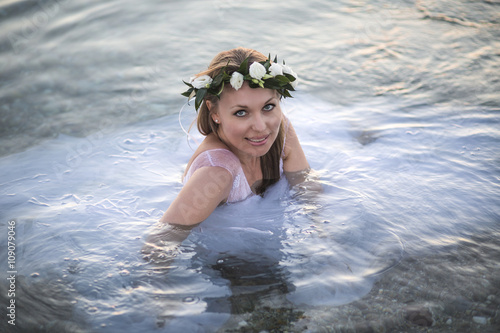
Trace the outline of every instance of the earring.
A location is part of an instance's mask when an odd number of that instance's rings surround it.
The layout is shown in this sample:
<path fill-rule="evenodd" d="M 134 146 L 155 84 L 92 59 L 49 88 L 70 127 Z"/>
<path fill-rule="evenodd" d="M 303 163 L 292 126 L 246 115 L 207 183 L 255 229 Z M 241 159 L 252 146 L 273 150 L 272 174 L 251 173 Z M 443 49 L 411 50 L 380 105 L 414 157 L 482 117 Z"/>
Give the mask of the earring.
<path fill-rule="evenodd" d="M 214 122 L 219 123 L 219 120 L 217 119 L 214 120 L 216 121 Z"/>

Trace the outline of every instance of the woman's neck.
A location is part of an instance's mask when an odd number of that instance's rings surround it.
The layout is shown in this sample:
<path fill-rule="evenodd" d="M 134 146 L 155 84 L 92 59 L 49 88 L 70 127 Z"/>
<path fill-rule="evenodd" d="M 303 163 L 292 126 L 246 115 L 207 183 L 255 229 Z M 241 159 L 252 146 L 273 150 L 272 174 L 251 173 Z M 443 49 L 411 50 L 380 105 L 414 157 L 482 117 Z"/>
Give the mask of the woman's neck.
<path fill-rule="evenodd" d="M 240 151 L 235 147 L 228 143 L 228 141 L 224 139 L 223 135 L 216 135 L 219 141 L 223 143 L 227 148 L 237 156 L 246 174 L 248 172 L 253 175 L 256 172 L 260 172 L 260 157 L 253 156 L 248 154 L 246 154 Z"/>

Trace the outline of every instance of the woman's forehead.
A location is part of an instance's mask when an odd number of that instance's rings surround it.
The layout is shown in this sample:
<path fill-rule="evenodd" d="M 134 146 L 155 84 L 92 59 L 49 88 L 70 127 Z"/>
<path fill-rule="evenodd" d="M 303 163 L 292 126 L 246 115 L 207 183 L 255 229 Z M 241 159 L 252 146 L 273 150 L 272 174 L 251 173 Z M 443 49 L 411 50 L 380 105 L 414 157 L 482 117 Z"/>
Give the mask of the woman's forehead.
<path fill-rule="evenodd" d="M 274 97 L 278 98 L 277 91 L 273 89 L 261 88 L 251 88 L 246 82 L 237 92 L 234 88 L 226 86 L 220 96 L 220 102 L 228 105 L 229 106 L 233 105 L 254 104 L 264 103 L 273 98 Z"/>

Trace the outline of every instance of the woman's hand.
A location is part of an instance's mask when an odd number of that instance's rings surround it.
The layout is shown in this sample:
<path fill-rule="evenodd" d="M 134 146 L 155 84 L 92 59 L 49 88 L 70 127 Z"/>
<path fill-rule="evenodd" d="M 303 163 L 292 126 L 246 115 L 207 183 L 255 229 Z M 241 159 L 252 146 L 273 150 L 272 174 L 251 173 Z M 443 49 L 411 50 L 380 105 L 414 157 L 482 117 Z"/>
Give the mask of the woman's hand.
<path fill-rule="evenodd" d="M 285 176 L 292 187 L 296 190 L 300 192 L 308 192 L 319 193 L 323 191 L 323 188 L 319 177 L 315 171 L 309 168 L 303 171 L 291 172 L 285 172 Z"/>
<path fill-rule="evenodd" d="M 143 259 L 150 262 L 163 267 L 164 268 L 168 268 L 177 255 L 179 250 L 178 249 L 181 243 L 188 237 L 191 230 L 195 225 L 186 226 L 169 224 L 167 223 L 158 222 L 150 231 L 149 229 L 146 241 L 141 251 L 143 255 Z"/>

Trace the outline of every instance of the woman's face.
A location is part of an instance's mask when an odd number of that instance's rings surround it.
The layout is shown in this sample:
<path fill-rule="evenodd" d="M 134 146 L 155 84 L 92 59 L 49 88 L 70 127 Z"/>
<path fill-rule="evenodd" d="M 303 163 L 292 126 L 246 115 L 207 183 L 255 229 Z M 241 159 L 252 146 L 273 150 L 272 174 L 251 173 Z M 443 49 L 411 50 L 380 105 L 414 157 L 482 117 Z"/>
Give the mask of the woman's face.
<path fill-rule="evenodd" d="M 278 134 L 282 115 L 279 98 L 277 93 L 274 89 L 252 88 L 245 82 L 241 88 L 237 91 L 230 87 L 226 86 L 217 104 L 216 110 L 211 114 L 213 119 L 219 124 L 219 136 L 240 159 L 263 156 L 267 153 L 276 139 Z"/>

